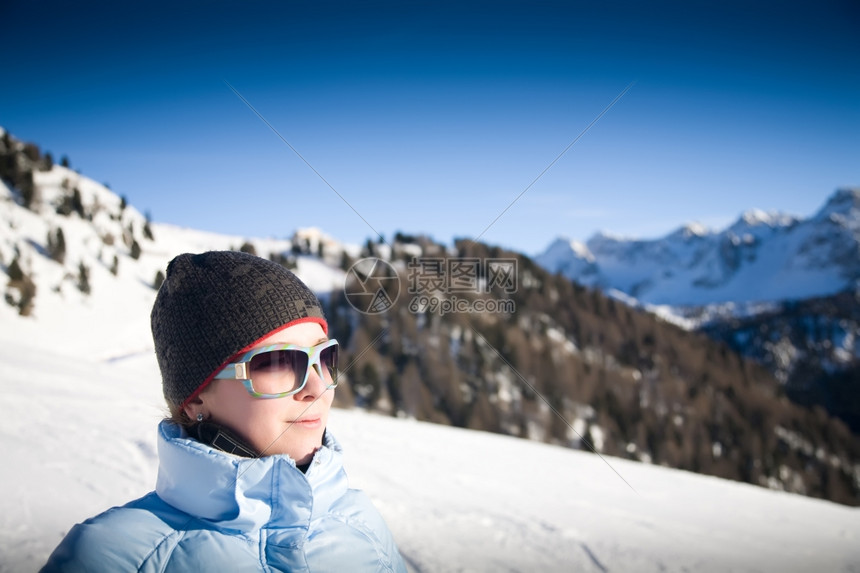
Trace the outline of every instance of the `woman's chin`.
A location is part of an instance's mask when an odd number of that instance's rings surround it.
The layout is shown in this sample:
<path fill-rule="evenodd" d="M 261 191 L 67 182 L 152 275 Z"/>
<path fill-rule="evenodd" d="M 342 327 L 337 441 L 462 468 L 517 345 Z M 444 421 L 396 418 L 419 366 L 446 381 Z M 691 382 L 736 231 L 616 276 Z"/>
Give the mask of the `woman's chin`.
<path fill-rule="evenodd" d="M 296 452 L 294 456 L 293 454 L 287 454 L 295 461 L 297 465 L 307 464 L 311 462 L 315 453 L 319 446 L 307 449 L 306 449 L 301 452 Z"/>
<path fill-rule="evenodd" d="M 309 463 L 312 459 L 315 452 L 321 447 L 322 441 L 322 430 L 314 432 L 309 432 L 307 438 L 302 440 L 297 444 L 295 440 L 290 443 L 280 444 L 276 444 L 265 453 L 265 455 L 276 455 L 278 454 L 287 455 L 299 465 Z"/>

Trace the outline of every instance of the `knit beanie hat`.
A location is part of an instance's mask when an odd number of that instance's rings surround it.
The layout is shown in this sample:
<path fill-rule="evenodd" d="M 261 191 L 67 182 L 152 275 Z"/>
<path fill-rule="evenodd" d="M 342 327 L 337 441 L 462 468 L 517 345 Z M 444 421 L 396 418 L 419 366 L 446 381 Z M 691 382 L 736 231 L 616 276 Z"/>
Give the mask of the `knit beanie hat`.
<path fill-rule="evenodd" d="M 151 327 L 158 363 L 162 374 L 163 392 L 168 403 L 183 406 L 202 391 L 218 371 L 234 357 L 275 332 L 301 322 L 317 322 L 327 334 L 328 328 L 318 299 L 296 275 L 279 264 L 247 253 L 230 251 L 213 251 L 200 254 L 181 254 L 168 264 L 166 278 L 159 289 L 151 314 Z"/>

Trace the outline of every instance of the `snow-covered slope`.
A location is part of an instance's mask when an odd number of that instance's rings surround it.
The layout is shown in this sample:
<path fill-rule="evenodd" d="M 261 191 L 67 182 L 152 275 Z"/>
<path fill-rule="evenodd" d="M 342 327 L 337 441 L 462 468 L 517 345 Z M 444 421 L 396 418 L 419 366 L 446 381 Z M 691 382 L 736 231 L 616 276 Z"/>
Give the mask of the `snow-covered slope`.
<path fill-rule="evenodd" d="M 346 466 L 352 485 L 366 490 L 386 518 L 412 571 L 857 571 L 860 566 L 860 509 L 724 480 L 502 436 L 337 409 L 331 415 L 330 428 L 344 444 Z M 101 348 L 114 345 L 111 334 L 121 319 L 98 323 L 91 319 L 77 334 L 75 345 L 92 351 L 71 354 L 53 330 L 59 322 L 3 316 L 0 326 L 0 441 L 4 459 L 0 472 L 0 572 L 36 571 L 65 532 L 76 522 L 152 490 L 156 477 L 155 426 L 164 412 L 157 366 L 151 349 L 129 348 L 107 359 Z M 21 341 L 17 329 L 26 322 L 42 325 L 39 343 Z M 141 299 L 128 306 L 129 315 L 148 315 L 149 305 Z"/>
<path fill-rule="evenodd" d="M 14 191 L 0 181 L 0 262 L 6 271 L 15 259 L 37 288 L 29 320 L 15 321 L 21 339 L 37 342 L 49 332 L 52 339 L 61 341 L 60 349 L 73 356 L 85 351 L 108 357 L 149 347 L 148 316 L 139 312 L 140 305 L 151 305 L 155 295 L 154 282 L 158 271 L 164 272 L 170 259 L 183 252 L 238 248 L 247 242 L 260 256 L 291 255 L 295 241 L 284 239 L 262 239 L 203 232 L 153 222 L 149 224 L 151 239 L 144 232 L 147 219 L 130 205 L 122 207 L 120 197 L 102 185 L 61 166 L 55 166 L 49 172 L 33 172 L 40 201 L 31 209 L 22 208 Z M 298 254 L 295 258 L 295 272 L 320 295 L 343 288 L 344 272 L 316 257 Z M 57 214 L 57 206 L 74 188 L 79 190 L 86 216 Z M 110 324 L 112 335 L 96 348 L 88 347 L 87 338 L 80 335 L 93 325 Z M 319 231 L 314 229 L 296 232 L 302 237 L 311 236 L 327 243 L 328 256 L 339 262 L 341 246 Z M 54 259 L 48 251 L 48 236 L 62 230 L 66 247 L 62 262 Z M 18 314 L 18 309 L 0 300 L 0 320 L 6 322 Z M 4 282 L 0 287 L 7 299 L 16 300 L 18 293 Z M 86 268 L 89 293 L 81 292 L 81 268 Z M 141 248 L 138 258 L 133 257 L 133 242 Z"/>
<path fill-rule="evenodd" d="M 805 220 L 782 214 L 770 214 L 755 210 L 745 213 L 733 224 L 718 233 L 696 225 L 687 225 L 664 237 L 653 240 L 634 240 L 597 234 L 584 244 L 559 238 L 535 259 L 551 272 L 559 272 L 580 283 L 609 290 L 615 289 L 650 305 L 693 306 L 731 302 L 736 303 L 768 302 L 827 295 L 860 285 L 860 189 L 841 189 L 834 193 L 817 214 Z"/>

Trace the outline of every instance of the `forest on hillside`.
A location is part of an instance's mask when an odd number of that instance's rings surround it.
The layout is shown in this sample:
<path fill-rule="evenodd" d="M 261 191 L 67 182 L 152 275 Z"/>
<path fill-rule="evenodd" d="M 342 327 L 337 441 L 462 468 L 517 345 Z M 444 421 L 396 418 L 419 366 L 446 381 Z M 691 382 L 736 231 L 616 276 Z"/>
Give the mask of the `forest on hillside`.
<path fill-rule="evenodd" d="M 332 293 L 328 311 L 333 333 L 347 349 L 343 362 L 350 392 L 343 392 L 338 400 L 395 415 L 516 436 L 663 465 L 857 505 L 860 501 L 857 473 L 860 445 L 846 425 L 819 408 L 804 408 L 789 401 L 783 386 L 768 370 L 702 333 L 690 332 L 542 269 L 525 256 L 466 240 L 457 241 L 454 253 L 424 238 L 406 237 L 407 242 L 393 241 L 390 258 L 402 284 L 408 284 L 408 267 L 413 258 L 405 244 L 418 244 L 424 256 L 467 260 L 516 259 L 519 287 L 512 293 L 497 285 L 482 293 L 457 296 L 513 301 L 514 313 L 465 313 L 415 312 L 417 294 L 404 289 L 394 307 L 377 314 L 360 314 L 351 307 L 343 293 Z M 368 243 L 362 256 L 378 256 L 380 250 Z"/>
<path fill-rule="evenodd" d="M 860 291 L 845 291 L 834 295 L 797 301 L 785 301 L 764 312 L 752 316 L 719 318 L 707 323 L 702 330 L 714 339 L 722 341 L 734 351 L 763 365 L 777 377 L 788 397 L 794 402 L 810 408 L 821 407 L 847 424 L 857 436 L 860 432 L 860 356 L 847 350 L 860 332 Z"/>

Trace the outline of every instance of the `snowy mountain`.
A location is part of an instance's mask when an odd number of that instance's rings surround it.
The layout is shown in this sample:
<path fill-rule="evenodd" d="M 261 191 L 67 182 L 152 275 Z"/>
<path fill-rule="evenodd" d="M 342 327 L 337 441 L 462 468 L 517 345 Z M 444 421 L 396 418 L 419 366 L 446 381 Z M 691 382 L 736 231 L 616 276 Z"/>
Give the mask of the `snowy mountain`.
<path fill-rule="evenodd" d="M 718 233 L 690 224 L 660 239 L 647 241 L 622 239 L 599 233 L 585 244 L 558 239 L 535 260 L 548 269 L 583 284 L 605 290 L 610 296 L 634 307 L 641 306 L 689 330 L 701 330 L 738 353 L 766 367 L 782 383 L 783 391 L 791 400 L 806 407 L 822 406 L 857 432 L 860 428 L 858 373 L 860 369 L 860 195 L 860 189 L 842 189 L 835 192 L 818 212 L 807 219 L 756 210 L 746 212 L 734 223 Z"/>
<path fill-rule="evenodd" d="M 538 287 L 523 287 L 516 319 L 526 325 L 510 329 L 541 344 L 538 353 L 520 341 L 519 369 L 531 378 L 527 357 L 543 368 L 555 362 L 580 373 L 570 381 L 595 379 L 592 400 L 573 395 L 557 405 L 574 426 L 592 439 L 603 456 L 514 438 L 344 410 L 332 413 L 332 429 L 344 443 L 351 483 L 367 490 L 388 521 L 411 568 L 416 571 L 575 570 L 667 571 L 856 570 L 860 565 L 857 542 L 860 518 L 855 508 L 671 469 L 646 445 L 653 442 L 677 460 L 692 456 L 726 474 L 739 463 L 751 468 L 751 481 L 775 489 L 815 492 L 815 480 L 834 481 L 860 473 L 842 439 L 833 439 L 826 425 L 814 426 L 780 404 L 744 403 L 749 388 L 701 389 L 677 362 L 670 364 L 674 377 L 665 384 L 660 346 L 683 350 L 682 333 L 577 290 L 574 294 L 596 304 L 601 313 L 591 318 L 603 339 L 614 340 L 612 314 L 619 314 L 620 331 L 640 331 L 654 364 L 631 367 L 621 352 L 594 345 L 588 323 L 575 338 L 544 310 L 532 315 L 525 303 Z M 343 257 L 360 255 L 361 248 L 343 245 L 318 229 L 299 230 L 289 239 L 261 239 L 208 233 L 152 222 L 114 192 L 66 167 L 45 164 L 36 153 L 15 155 L 16 165 L 3 164 L 5 184 L 0 187 L 0 267 L 9 277 L 0 306 L 0 439 L 5 454 L 0 479 L 3 518 L 0 522 L 0 571 L 34 571 L 73 523 L 152 490 L 157 465 L 154 427 L 165 412 L 148 324 L 158 275 L 176 253 L 230 248 L 250 250 L 290 265 L 318 294 L 335 296 L 344 285 Z M 457 328 L 473 335 L 456 337 L 436 318 L 413 340 L 414 320 L 392 341 L 443 366 L 455 346 L 475 352 L 474 361 L 493 371 L 475 370 L 488 386 L 473 390 L 465 374 L 446 371 L 444 377 L 456 382 L 443 390 L 452 401 L 463 388 L 483 399 L 476 410 L 491 418 L 525 411 L 524 436 L 540 435 L 556 418 L 539 400 L 528 401 L 517 378 L 480 339 L 480 323 Z M 427 382 L 433 371 L 413 368 L 392 374 L 409 392 L 439 395 Z M 780 457 L 762 462 L 743 453 L 746 442 L 767 453 L 782 447 Z M 571 283 L 557 285 L 522 267 L 564 301 Z M 711 412 L 732 422 L 703 434 Z M 625 439 L 620 442 L 611 411 L 628 424 Z M 766 430 L 754 437 L 744 424 L 748 414 Z M 417 244 L 394 242 L 393 248 L 420 254 Z M 758 375 L 748 370 L 743 376 L 760 393 Z M 686 400 L 695 391 L 697 407 L 686 407 L 675 395 Z M 361 382 L 357 368 L 343 395 Z M 385 343 L 369 354 L 380 364 Z M 804 472 L 793 458 L 808 455 Z"/>
<path fill-rule="evenodd" d="M 687 225 L 664 237 L 652 240 L 638 240 L 621 238 L 599 233 L 584 244 L 559 238 L 535 259 L 551 272 L 559 272 L 582 284 L 608 290 L 615 289 L 649 305 L 696 306 L 723 303 L 753 303 L 806 298 L 831 294 L 856 287 L 860 282 L 860 189 L 839 189 L 816 214 L 806 219 L 755 210 L 745 213 L 734 223 L 722 231 L 711 231 L 697 225 Z"/>

